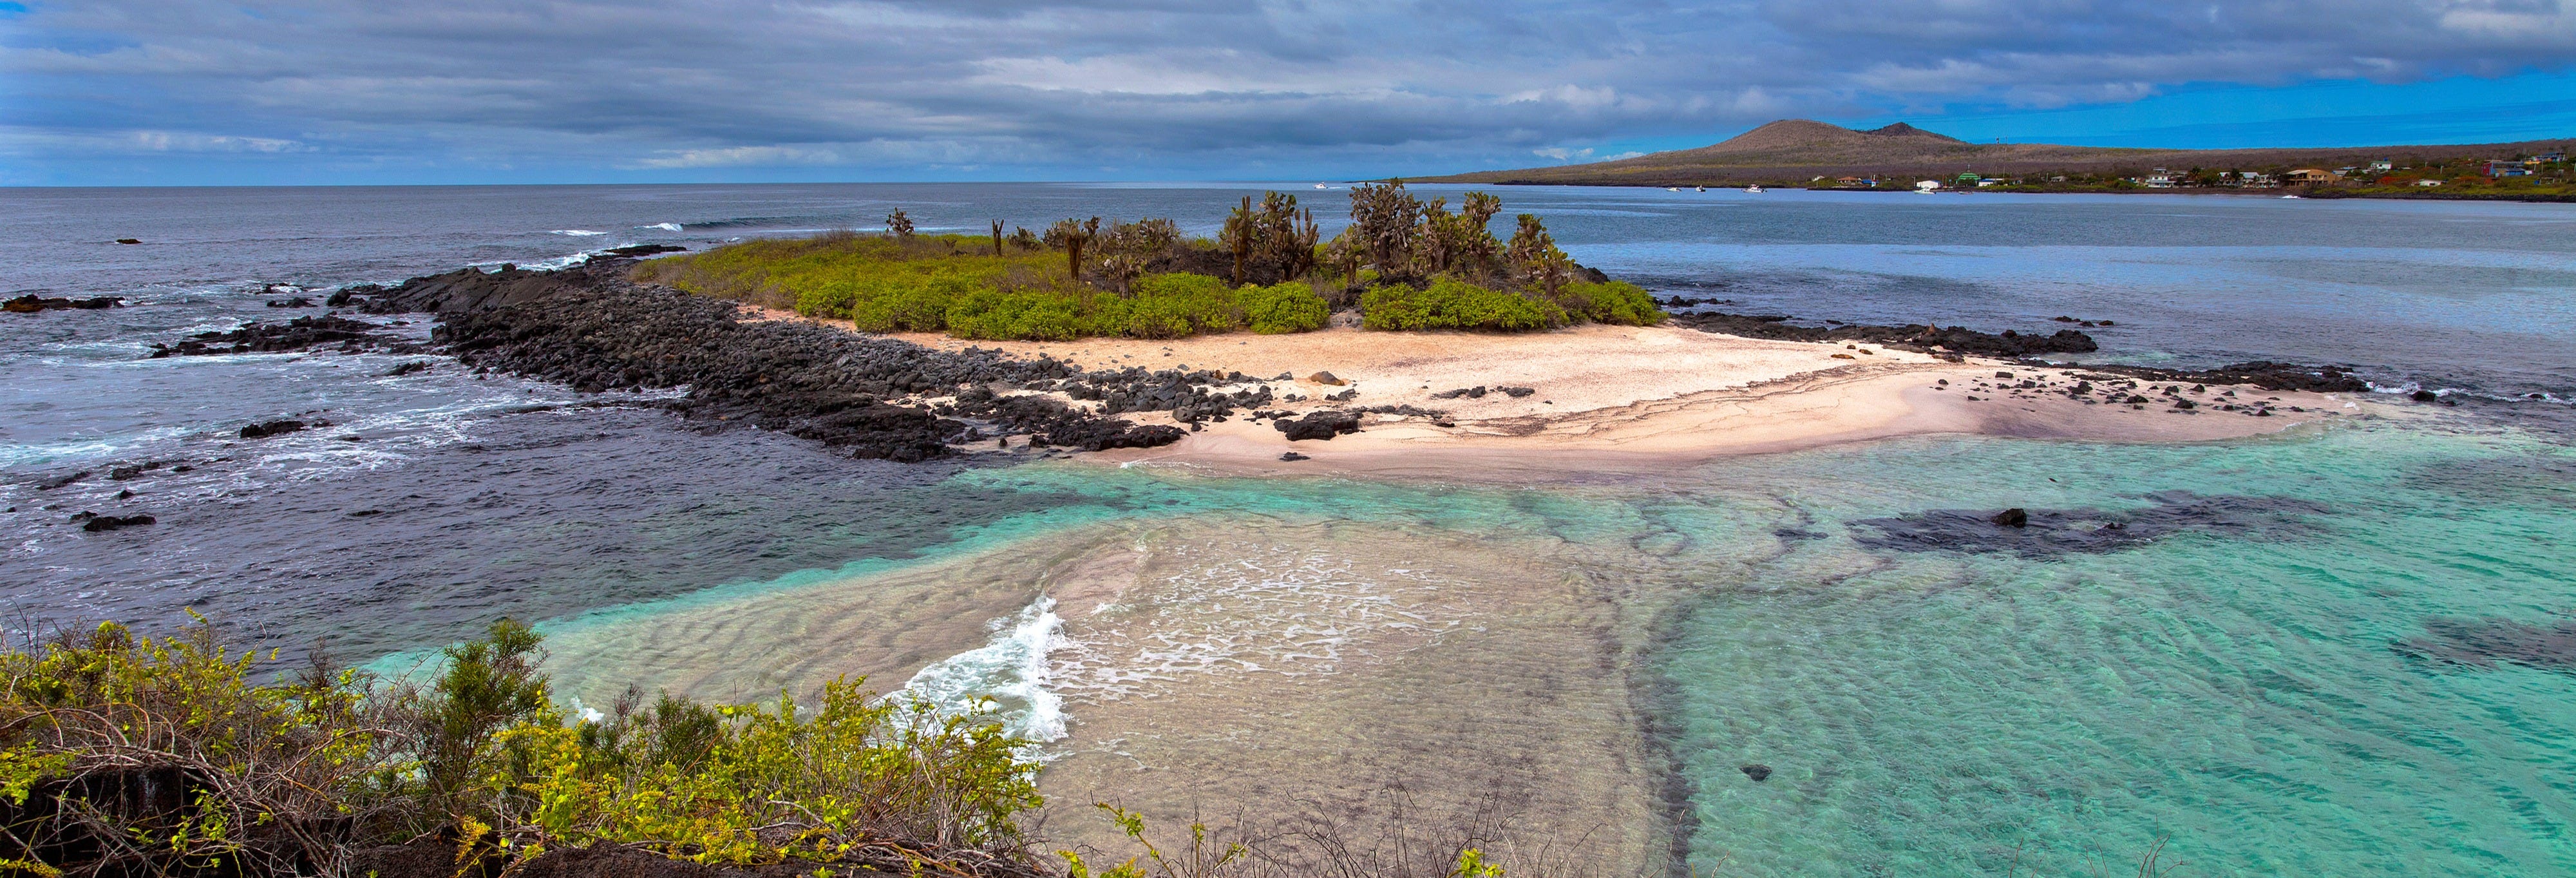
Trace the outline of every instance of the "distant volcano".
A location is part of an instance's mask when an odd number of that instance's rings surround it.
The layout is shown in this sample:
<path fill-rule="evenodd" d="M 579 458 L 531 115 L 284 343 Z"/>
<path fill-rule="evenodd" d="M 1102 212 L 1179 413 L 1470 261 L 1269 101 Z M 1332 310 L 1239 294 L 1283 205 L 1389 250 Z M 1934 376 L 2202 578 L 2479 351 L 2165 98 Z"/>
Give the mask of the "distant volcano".
<path fill-rule="evenodd" d="M 2092 147 L 2045 144 L 1976 144 L 1900 122 L 1864 132 L 1809 119 L 1774 121 L 1714 145 L 1595 163 L 1472 173 L 1427 179 L 1423 182 L 1676 186 L 1808 181 L 1817 176 L 1946 177 L 1971 171 L 1987 174 L 2027 174 L 2045 171 L 2102 172 L 2173 168 L 2265 169 L 2291 166 L 2333 168 L 2387 158 L 2510 158 L 2566 146 L 2561 140 L 2500 144 L 2240 150 L 2184 150 Z"/>

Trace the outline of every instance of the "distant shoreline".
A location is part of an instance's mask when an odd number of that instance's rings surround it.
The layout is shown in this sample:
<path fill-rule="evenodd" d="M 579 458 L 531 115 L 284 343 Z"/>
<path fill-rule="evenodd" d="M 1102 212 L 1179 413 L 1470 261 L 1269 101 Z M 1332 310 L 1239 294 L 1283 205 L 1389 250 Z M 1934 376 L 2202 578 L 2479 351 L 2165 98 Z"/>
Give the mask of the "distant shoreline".
<path fill-rule="evenodd" d="M 2231 189 L 2198 187 L 2186 188 L 2059 188 L 2024 186 L 1998 186 L 1970 188 L 1943 188 L 1938 194 L 1993 193 L 2060 195 L 2090 194 L 2127 196 L 2148 195 L 2228 196 L 2277 199 L 2289 194 L 2304 199 L 2330 200 L 2351 199 L 2478 201 L 2538 203 L 2576 203 L 2576 193 L 2485 193 L 2420 191 L 2398 192 L 2351 192 L 2328 189 Z M 1741 190 L 1752 185 L 1781 190 L 1892 194 L 1916 194 L 1913 189 L 1808 186 L 1792 184 L 1731 182 L 1724 185 L 1647 183 L 1575 182 L 1527 180 L 1506 180 L 1454 185 L 1541 186 L 1647 189 L 1696 188 Z M 1410 182 L 1437 184 L 1445 181 L 1425 179 Z"/>

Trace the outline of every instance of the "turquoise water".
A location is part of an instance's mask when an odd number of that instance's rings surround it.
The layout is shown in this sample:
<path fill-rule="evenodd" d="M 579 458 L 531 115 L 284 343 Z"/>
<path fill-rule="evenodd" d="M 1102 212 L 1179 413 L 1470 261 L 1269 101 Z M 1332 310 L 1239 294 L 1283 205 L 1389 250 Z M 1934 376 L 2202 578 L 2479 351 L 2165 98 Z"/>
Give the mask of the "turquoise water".
<path fill-rule="evenodd" d="M 960 487 L 1045 492 L 1065 503 L 975 532 L 929 560 L 1110 522 L 1228 516 L 1368 522 L 1486 537 L 1498 545 L 1562 539 L 1589 577 L 1643 584 L 1662 608 L 1642 637 L 1652 687 L 1640 698 L 1686 781 L 1689 863 L 1703 875 L 2132 875 L 2151 850 L 2177 875 L 2564 875 L 2576 864 L 2576 657 L 2557 645 L 2556 670 L 2514 663 L 2443 664 L 2397 648 L 2445 620 L 2502 620 L 2551 627 L 2575 618 L 2576 454 L 2544 438 L 2468 424 L 2373 422 L 2222 444 L 2120 445 L 1966 437 L 1919 438 L 1727 460 L 1653 479 L 1534 488 L 1206 477 L 1183 472 L 1049 464 L 959 473 Z M 2035 541 L 1982 520 L 2003 507 L 2032 508 L 2036 528 L 2066 523 L 2078 537 L 2105 521 L 2130 521 L 2126 539 Z M 651 624 L 652 605 L 595 614 L 570 624 Z M 810 575 L 712 591 L 704 600 L 804 585 Z M 1774 772 L 1755 783 L 1739 767 L 1758 762 Z M 834 575 L 888 569 L 876 561 Z"/>
<path fill-rule="evenodd" d="M 1756 569 L 1713 576 L 1668 631 L 1661 658 L 1675 752 L 1694 785 L 1693 865 L 1731 875 L 1987 875 L 2132 874 L 2151 848 L 2190 875 L 2564 875 L 2576 871 L 2576 675 L 2516 665 L 2442 667 L 2391 649 L 2440 616 L 2562 623 L 2576 607 L 2576 497 L 2566 450 L 2506 435 L 2472 435 L 2383 425 L 2212 446 L 2118 446 L 1961 439 L 1911 441 L 1734 462 L 1702 475 L 1756 487 L 1761 498 L 1695 497 L 1678 504 L 1769 503 L 1804 526 Z M 2125 551 L 2042 556 L 1986 551 L 1903 552 L 1863 547 L 1849 521 L 1931 508 L 2142 507 L 2141 495 L 2180 489 L 2208 496 L 2287 498 L 2315 503 L 2324 513 L 2281 512 L 2260 534 L 2176 533 Z M 1777 770 L 1757 784 L 1738 769 L 1750 762 Z"/>
<path fill-rule="evenodd" d="M 1542 533 L 1599 547 L 1613 573 L 1676 583 L 1685 595 L 1653 633 L 1659 721 L 1690 784 L 1692 866 L 1724 876 L 2130 874 L 2151 850 L 2178 875 L 2558 875 L 2576 872 L 2576 674 L 2502 662 L 2486 668 L 2435 663 L 2395 649 L 2437 619 L 2501 619 L 2549 625 L 2575 617 L 2576 458 L 2564 448 L 2510 432 L 2384 422 L 2217 445 L 2108 445 L 1959 437 L 1906 440 L 1725 461 L 1645 484 L 1499 489 L 1295 480 L 1255 481 L 1056 469 L 979 472 L 968 477 L 1120 498 L 1128 506 L 1176 516 L 1225 511 L 1398 521 L 1489 535 Z M 2111 551 L 1915 550 L 1872 545 L 1873 519 L 1944 509 L 2094 510 L 2112 520 L 2155 507 L 2154 495 L 2234 509 L 2218 520 L 2184 514 L 2171 533 Z M 1755 762 L 1776 770 L 1757 784 L 1739 769 Z"/>

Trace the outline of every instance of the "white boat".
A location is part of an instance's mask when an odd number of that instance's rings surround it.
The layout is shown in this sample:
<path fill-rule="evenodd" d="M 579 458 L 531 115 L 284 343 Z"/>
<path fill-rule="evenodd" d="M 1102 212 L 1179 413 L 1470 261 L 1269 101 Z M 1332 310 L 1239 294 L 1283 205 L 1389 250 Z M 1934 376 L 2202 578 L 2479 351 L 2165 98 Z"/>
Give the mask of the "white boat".
<path fill-rule="evenodd" d="M 1757 184 L 1755 185 L 1749 185 L 1744 191 L 1751 194 L 1759 194 L 1765 191 L 1762 187 Z"/>
<path fill-rule="evenodd" d="M 1324 183 L 1315 183 L 1313 188 L 1319 190 L 1329 190 L 1331 187 Z"/>
<path fill-rule="evenodd" d="M 1679 192 L 1680 190 L 1676 187 L 1666 187 L 1666 191 L 1671 192 Z"/>
<path fill-rule="evenodd" d="M 1705 186 L 1697 186 L 1694 191 L 1703 193 L 1707 191 Z"/>
<path fill-rule="evenodd" d="M 2279 198 L 2286 199 L 2300 199 L 2301 196 L 2294 194 L 2285 194 Z"/>

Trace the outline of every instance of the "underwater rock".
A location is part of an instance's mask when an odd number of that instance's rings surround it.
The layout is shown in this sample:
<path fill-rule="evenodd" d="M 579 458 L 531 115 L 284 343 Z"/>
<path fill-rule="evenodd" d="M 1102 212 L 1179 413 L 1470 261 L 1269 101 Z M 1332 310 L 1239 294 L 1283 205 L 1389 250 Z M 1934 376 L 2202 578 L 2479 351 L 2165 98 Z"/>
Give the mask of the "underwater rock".
<path fill-rule="evenodd" d="M 2314 529 L 2305 517 L 2326 514 L 2328 510 L 2318 504 L 2287 498 L 2240 496 L 2205 497 L 2181 490 L 2146 495 L 2152 506 L 2116 512 L 2094 509 L 2022 509 L 2021 524 L 2007 524 L 2005 515 L 1976 510 L 1932 510 L 1901 516 L 1863 519 L 1852 522 L 1855 541 L 1864 547 L 1901 551 L 2008 552 L 2035 558 L 2077 553 L 2097 554 L 2118 551 L 2181 532 L 2201 532 L 2236 538 L 2292 538 Z"/>
<path fill-rule="evenodd" d="M 1773 769 L 1766 765 L 1757 763 L 1740 766 L 1740 770 L 1753 781 L 1758 782 L 1765 781 L 1773 773 Z"/>
<path fill-rule="evenodd" d="M 2559 672 L 2576 673 L 2576 622 L 2539 625 L 2500 619 L 2469 619 L 2435 618 L 2424 622 L 2425 635 L 2394 643 L 2391 648 L 2403 655 L 2424 660 L 2479 669 L 2492 669 L 2500 662 Z"/>

